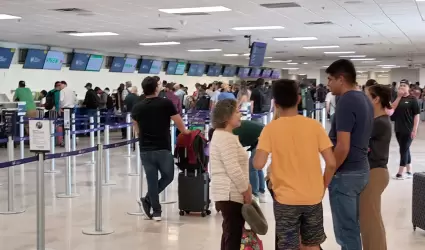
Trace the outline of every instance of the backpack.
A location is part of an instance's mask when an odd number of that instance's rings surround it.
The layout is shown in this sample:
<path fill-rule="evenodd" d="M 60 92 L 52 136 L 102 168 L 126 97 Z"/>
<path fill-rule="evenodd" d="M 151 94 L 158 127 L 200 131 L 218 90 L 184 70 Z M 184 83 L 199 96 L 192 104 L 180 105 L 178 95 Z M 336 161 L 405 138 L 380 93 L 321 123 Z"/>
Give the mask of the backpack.
<path fill-rule="evenodd" d="M 326 92 L 324 88 L 318 88 L 316 94 L 317 98 L 316 100 L 321 103 L 324 103 L 326 99 Z"/>
<path fill-rule="evenodd" d="M 269 112 L 271 108 L 271 91 L 268 89 L 264 88 L 259 90 L 260 94 L 260 100 L 261 106 L 260 104 L 261 110 L 261 112 Z"/>
<path fill-rule="evenodd" d="M 204 95 L 200 97 L 196 103 L 195 108 L 197 110 L 209 110 L 210 108 L 210 96 L 206 95 Z"/>
<path fill-rule="evenodd" d="M 207 171 L 208 159 L 205 153 L 205 149 L 207 145 L 207 141 L 203 135 L 200 130 L 191 131 L 189 135 L 180 134 L 177 138 L 175 147 L 174 156 L 177 160 L 176 164 L 180 170 L 185 171 L 192 172 L 199 171 L 202 173 Z"/>
<path fill-rule="evenodd" d="M 49 91 L 46 97 L 45 109 L 47 110 L 51 110 L 55 108 L 55 93 L 59 90 L 51 90 L 53 91 Z"/>
<path fill-rule="evenodd" d="M 106 106 L 108 110 L 109 108 L 109 110 L 114 108 L 114 102 L 112 96 L 108 95 L 107 94 L 107 99 Z"/>

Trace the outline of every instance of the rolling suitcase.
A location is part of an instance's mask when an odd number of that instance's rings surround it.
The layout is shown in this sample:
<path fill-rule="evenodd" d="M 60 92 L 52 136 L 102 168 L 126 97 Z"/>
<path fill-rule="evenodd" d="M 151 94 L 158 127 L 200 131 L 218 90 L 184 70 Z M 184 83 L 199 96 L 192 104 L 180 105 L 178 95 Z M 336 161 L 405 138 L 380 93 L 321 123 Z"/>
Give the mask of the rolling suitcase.
<path fill-rule="evenodd" d="M 179 212 L 180 216 L 194 212 L 200 212 L 202 217 L 204 217 L 211 214 L 211 211 L 209 210 L 210 204 L 209 190 L 210 184 L 210 180 L 208 172 L 201 173 L 197 172 L 199 171 L 191 172 L 184 171 L 179 173 L 178 180 L 178 188 Z"/>
<path fill-rule="evenodd" d="M 412 206 L 412 220 L 413 228 L 415 231 L 417 227 L 421 229 L 425 230 L 425 172 L 418 172 L 420 173 L 415 173 L 413 176 L 413 183 Z"/>

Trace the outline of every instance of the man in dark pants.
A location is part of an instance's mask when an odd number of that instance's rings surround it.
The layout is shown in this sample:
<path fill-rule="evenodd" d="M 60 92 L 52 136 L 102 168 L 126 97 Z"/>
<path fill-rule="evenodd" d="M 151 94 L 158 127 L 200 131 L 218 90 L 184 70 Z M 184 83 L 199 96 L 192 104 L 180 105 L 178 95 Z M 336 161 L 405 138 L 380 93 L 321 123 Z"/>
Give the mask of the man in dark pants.
<path fill-rule="evenodd" d="M 141 84 L 145 95 L 145 99 L 141 101 L 133 108 L 132 117 L 136 134 L 139 136 L 141 159 L 145 170 L 148 187 L 148 191 L 145 197 L 141 197 L 139 204 L 141 208 L 149 219 L 153 219 L 157 221 L 161 221 L 161 206 L 159 202 L 159 194 L 173 181 L 174 175 L 174 159 L 171 153 L 170 121 L 173 120 L 178 129 L 186 134 L 190 133 L 185 128 L 182 118 L 177 112 L 175 107 L 171 101 L 165 98 L 157 97 L 161 87 L 153 77 L 146 77 Z M 158 182 L 158 171 L 161 175 L 161 179 Z"/>
<path fill-rule="evenodd" d="M 94 117 L 95 128 L 96 126 L 97 128 L 97 110 L 99 107 L 99 98 L 95 90 L 92 89 L 92 85 L 91 83 L 87 83 L 85 86 L 85 87 L 87 90 L 83 104 L 87 109 L 87 115 L 90 117 Z"/>

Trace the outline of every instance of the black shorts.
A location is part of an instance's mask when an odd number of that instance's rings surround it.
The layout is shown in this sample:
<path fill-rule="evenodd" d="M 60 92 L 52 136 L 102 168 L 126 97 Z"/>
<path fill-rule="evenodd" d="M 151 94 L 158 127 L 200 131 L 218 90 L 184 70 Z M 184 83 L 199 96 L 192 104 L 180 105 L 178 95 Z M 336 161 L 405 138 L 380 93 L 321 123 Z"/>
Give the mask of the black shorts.
<path fill-rule="evenodd" d="M 326 240 L 326 236 L 323 225 L 323 212 L 322 203 L 314 205 L 284 205 L 274 201 L 274 211 L 276 223 L 276 232 L 277 250 L 300 249 L 300 235 L 301 237 L 301 243 L 306 246 L 318 246 Z"/>

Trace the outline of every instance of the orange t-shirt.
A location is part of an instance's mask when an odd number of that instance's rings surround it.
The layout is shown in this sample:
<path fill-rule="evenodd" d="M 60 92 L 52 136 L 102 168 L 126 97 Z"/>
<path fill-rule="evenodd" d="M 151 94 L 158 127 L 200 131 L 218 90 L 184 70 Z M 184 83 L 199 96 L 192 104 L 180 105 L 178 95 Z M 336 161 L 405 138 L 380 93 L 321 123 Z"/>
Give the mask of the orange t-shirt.
<path fill-rule="evenodd" d="M 271 171 L 270 178 L 273 188 L 275 194 L 275 198 L 279 203 L 287 205 L 315 205 L 322 201 L 325 190 L 320 160 L 320 152 L 333 146 L 326 132 L 319 122 L 310 118 L 304 117 L 299 115 L 290 117 L 281 117 L 265 126 L 259 139 L 257 149 L 271 153 L 272 159 L 270 167 Z"/>

